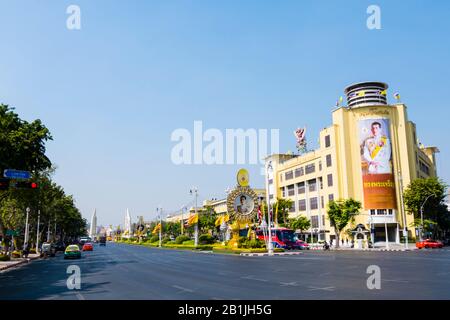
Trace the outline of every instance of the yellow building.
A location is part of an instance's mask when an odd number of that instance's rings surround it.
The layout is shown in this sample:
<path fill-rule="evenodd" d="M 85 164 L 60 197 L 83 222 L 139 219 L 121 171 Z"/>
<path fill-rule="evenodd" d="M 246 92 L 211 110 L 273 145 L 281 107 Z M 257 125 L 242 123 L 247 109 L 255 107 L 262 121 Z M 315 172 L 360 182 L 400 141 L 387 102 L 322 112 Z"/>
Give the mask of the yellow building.
<path fill-rule="evenodd" d="M 387 84 L 376 82 L 356 83 L 346 88 L 347 106 L 339 106 L 332 113 L 332 125 L 320 131 L 320 145 L 318 149 L 301 155 L 283 154 L 275 154 L 266 158 L 266 167 L 274 168 L 267 173 L 266 186 L 270 201 L 274 202 L 278 198 L 290 198 L 293 202 L 289 217 L 305 215 L 311 220 L 311 229 L 305 233 L 321 240 L 335 239 L 334 230 L 330 225 L 326 212 L 327 204 L 330 200 L 352 198 L 361 202 L 363 207 L 354 224 L 349 224 L 348 229 L 353 229 L 361 223 L 364 235 L 370 235 L 374 243 L 387 241 L 399 243 L 406 220 L 409 238 L 416 237 L 416 230 L 410 226 L 413 221 L 413 215 L 405 214 L 402 202 L 402 191 L 413 179 L 436 176 L 435 153 L 440 151 L 435 147 L 425 147 L 418 142 L 415 124 L 408 119 L 406 104 L 398 102 L 400 97 L 396 95 L 397 103 L 391 105 L 387 103 Z M 341 233 L 341 239 L 349 238 L 346 230 Z"/>

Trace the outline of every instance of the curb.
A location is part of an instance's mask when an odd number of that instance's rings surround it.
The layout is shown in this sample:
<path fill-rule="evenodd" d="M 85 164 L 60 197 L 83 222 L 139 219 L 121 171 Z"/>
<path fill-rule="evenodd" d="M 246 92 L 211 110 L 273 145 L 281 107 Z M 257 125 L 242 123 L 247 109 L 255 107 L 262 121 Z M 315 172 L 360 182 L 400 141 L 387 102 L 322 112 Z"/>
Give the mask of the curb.
<path fill-rule="evenodd" d="M 269 254 L 267 253 L 241 253 L 238 255 L 243 256 L 269 256 Z M 277 256 L 294 255 L 299 255 L 303 253 L 301 252 L 287 252 L 281 253 L 282 252 L 278 253 L 273 253 L 273 256 L 279 255 Z"/>
<path fill-rule="evenodd" d="M 31 261 L 35 260 L 39 258 L 39 256 L 35 257 L 29 258 L 27 258 L 24 260 L 18 261 L 17 263 L 11 264 L 5 265 L 7 266 L 0 267 L 0 272 L 2 272 L 10 269 L 13 268 L 20 266 Z"/>

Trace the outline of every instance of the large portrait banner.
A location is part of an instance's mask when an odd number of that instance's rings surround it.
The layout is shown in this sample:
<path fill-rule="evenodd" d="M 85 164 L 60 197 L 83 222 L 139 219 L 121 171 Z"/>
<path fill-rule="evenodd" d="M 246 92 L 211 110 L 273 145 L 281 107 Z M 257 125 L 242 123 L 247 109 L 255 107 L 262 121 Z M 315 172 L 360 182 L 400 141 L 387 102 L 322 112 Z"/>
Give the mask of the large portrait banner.
<path fill-rule="evenodd" d="M 363 184 L 364 200 L 364 207 L 366 210 L 371 209 L 396 209 L 395 183 L 394 178 L 392 160 L 392 148 L 390 134 L 390 120 L 385 118 L 373 118 L 371 119 L 363 119 L 359 120 L 359 135 L 361 158 L 361 164 Z"/>

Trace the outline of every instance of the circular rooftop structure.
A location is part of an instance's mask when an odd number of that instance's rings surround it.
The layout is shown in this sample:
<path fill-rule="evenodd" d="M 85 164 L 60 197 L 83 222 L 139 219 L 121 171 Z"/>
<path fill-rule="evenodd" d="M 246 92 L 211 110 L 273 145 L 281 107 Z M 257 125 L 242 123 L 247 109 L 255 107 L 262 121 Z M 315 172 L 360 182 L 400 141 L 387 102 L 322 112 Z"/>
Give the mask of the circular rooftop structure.
<path fill-rule="evenodd" d="M 347 98 L 347 106 L 350 108 L 378 105 L 387 105 L 387 94 L 388 84 L 381 82 L 362 82 L 360 83 L 352 84 L 345 89 L 345 93 Z"/>

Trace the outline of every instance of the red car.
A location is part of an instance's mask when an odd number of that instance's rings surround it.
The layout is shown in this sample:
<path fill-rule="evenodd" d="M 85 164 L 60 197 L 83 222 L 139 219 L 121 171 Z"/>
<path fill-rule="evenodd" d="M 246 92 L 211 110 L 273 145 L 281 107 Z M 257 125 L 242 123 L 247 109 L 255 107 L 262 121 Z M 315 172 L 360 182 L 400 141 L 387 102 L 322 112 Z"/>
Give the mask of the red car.
<path fill-rule="evenodd" d="M 443 247 L 443 243 L 442 242 L 429 239 L 424 240 L 419 242 L 416 242 L 416 246 L 418 249 L 427 248 L 441 248 Z"/>
<path fill-rule="evenodd" d="M 82 251 L 93 251 L 93 247 L 92 243 L 85 243 L 82 248 Z"/>

